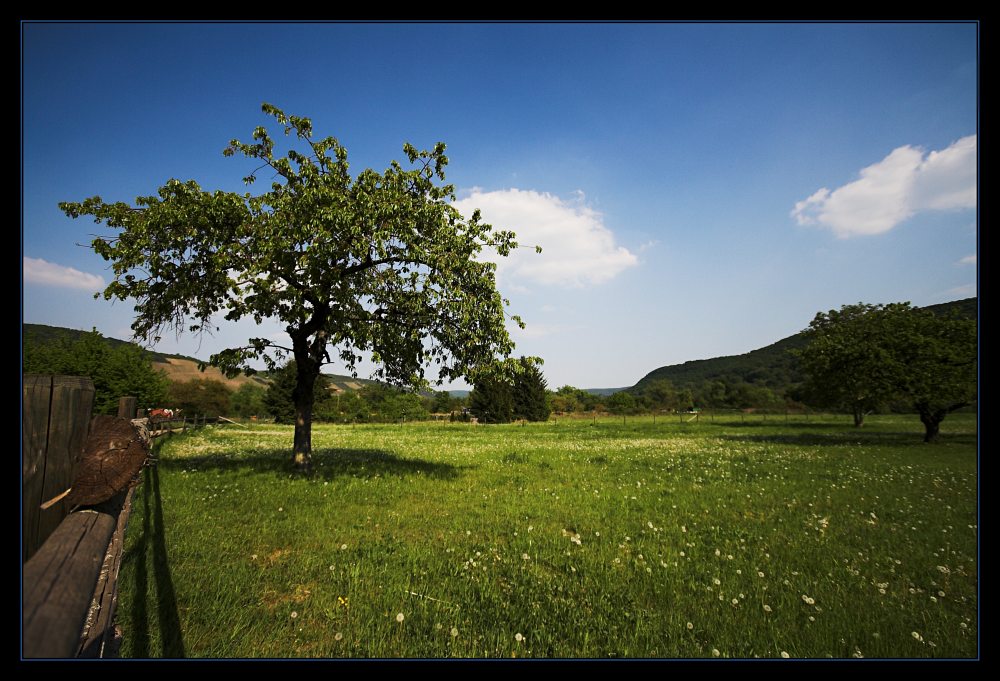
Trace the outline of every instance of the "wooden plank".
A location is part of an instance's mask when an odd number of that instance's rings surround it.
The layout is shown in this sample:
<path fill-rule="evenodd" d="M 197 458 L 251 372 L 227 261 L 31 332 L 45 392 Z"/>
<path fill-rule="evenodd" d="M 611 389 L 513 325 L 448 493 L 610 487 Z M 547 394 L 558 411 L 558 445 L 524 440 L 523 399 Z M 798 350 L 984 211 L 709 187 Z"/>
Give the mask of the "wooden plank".
<path fill-rule="evenodd" d="M 116 527 L 107 550 L 81 638 L 77 658 L 94 658 L 117 657 L 117 649 L 115 633 L 115 614 L 118 598 L 117 584 L 123 552 L 125 535 L 132 508 L 134 487 L 127 491 L 122 509 L 119 513 Z"/>
<path fill-rule="evenodd" d="M 75 470 L 76 458 L 82 450 L 89 428 L 94 398 L 94 384 L 88 377 L 53 376 L 52 381 L 52 397 L 49 419 L 48 437 L 42 488 L 42 500 L 48 500 L 60 494 L 71 486 Z M 45 510 L 40 510 L 35 541 L 40 546 L 60 523 L 69 511 L 67 503 L 61 502 Z"/>
<path fill-rule="evenodd" d="M 118 410 L 118 416 L 122 418 L 131 419 L 136 418 L 136 412 L 137 398 L 133 396 L 124 396 L 119 399 Z"/>
<path fill-rule="evenodd" d="M 38 547 L 36 539 L 40 511 L 39 507 L 42 502 L 42 490 L 52 384 L 52 376 L 27 374 L 23 379 L 22 426 L 22 562 L 27 561 Z"/>
<path fill-rule="evenodd" d="M 72 657 L 76 654 L 82 630 L 109 542 L 117 524 L 117 517 L 108 513 L 86 510 L 68 515 L 23 568 L 22 638 L 23 646 L 22 655 L 27 658 L 57 658 Z"/>

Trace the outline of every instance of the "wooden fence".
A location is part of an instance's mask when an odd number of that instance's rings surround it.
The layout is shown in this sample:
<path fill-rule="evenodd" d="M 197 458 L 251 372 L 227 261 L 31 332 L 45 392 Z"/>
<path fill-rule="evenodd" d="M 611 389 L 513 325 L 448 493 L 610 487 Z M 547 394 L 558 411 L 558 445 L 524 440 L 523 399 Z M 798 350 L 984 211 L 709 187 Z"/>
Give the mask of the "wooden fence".
<path fill-rule="evenodd" d="M 22 657 L 33 658 L 103 657 L 113 637 L 113 621 L 117 598 L 117 580 L 133 489 L 124 490 L 105 502 L 75 511 L 63 500 L 43 510 L 40 505 L 66 491 L 73 483 L 78 459 L 90 431 L 95 389 L 90 378 L 59 376 L 25 375 L 23 384 L 22 435 Z M 203 417 L 156 423 L 151 436 L 168 434 L 217 422 Z M 136 397 L 123 397 L 119 403 L 119 416 L 132 419 L 136 413 Z"/>

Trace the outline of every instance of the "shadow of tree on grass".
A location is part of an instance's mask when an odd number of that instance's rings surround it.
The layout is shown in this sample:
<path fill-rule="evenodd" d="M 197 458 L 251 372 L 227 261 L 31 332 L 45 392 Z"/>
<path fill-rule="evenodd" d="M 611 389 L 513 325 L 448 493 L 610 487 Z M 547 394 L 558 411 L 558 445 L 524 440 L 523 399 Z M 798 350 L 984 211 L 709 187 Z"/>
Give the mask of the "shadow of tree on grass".
<path fill-rule="evenodd" d="M 462 466 L 413 458 L 404 458 L 386 450 L 374 449 L 328 448 L 314 450 L 312 457 L 313 469 L 309 477 L 330 480 L 340 477 L 359 477 L 420 475 L 435 479 L 446 480 L 457 479 L 463 470 L 472 469 L 476 466 Z M 251 471 L 267 473 L 297 473 L 288 448 L 259 450 L 248 453 L 228 454 L 213 454 L 201 456 L 168 457 L 160 459 L 159 465 L 170 470 L 196 467 L 200 470 L 216 470 L 222 472 Z"/>
<path fill-rule="evenodd" d="M 909 432 L 895 432 L 871 430 L 845 431 L 841 429 L 834 432 L 823 433 L 819 432 L 784 433 L 764 434 L 721 434 L 720 439 L 739 442 L 772 443 L 801 446 L 849 446 L 853 445 L 872 446 L 901 446 L 928 447 L 923 441 L 923 434 L 915 431 Z M 977 435 L 973 433 L 943 433 L 937 445 L 976 445 Z"/>

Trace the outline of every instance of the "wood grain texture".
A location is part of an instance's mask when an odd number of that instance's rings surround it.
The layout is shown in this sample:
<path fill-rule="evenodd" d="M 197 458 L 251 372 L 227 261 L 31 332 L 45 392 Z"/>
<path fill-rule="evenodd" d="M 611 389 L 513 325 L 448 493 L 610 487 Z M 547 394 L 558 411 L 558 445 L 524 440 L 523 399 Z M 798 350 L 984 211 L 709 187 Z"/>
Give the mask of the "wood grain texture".
<path fill-rule="evenodd" d="M 42 501 L 55 497 L 71 486 L 74 477 L 76 461 L 82 450 L 89 428 L 94 399 L 94 385 L 91 379 L 85 377 L 53 376 L 52 381 L 52 392 L 42 489 Z M 36 546 L 40 545 L 52 533 L 69 511 L 70 505 L 65 500 L 45 510 L 40 510 L 35 538 Z"/>
<path fill-rule="evenodd" d="M 29 375 L 23 377 L 22 430 L 22 562 L 27 561 L 39 546 L 36 541 L 42 496 L 52 383 L 52 376 Z"/>
<path fill-rule="evenodd" d="M 24 565 L 23 574 L 22 631 L 23 656 L 27 658 L 62 658 L 75 656 L 99 575 L 111 537 L 117 525 L 117 515 L 91 510 L 71 514 L 65 518 L 47 540 Z"/>

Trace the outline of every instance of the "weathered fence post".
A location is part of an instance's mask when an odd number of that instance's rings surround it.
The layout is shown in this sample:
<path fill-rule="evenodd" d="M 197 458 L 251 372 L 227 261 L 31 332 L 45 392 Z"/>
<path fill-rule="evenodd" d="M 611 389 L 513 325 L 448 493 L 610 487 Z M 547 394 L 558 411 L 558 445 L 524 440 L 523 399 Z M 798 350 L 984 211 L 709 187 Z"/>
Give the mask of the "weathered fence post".
<path fill-rule="evenodd" d="M 136 412 L 137 398 L 133 396 L 124 396 L 119 399 L 118 408 L 118 417 L 125 418 L 130 420 L 136 418 Z"/>
<path fill-rule="evenodd" d="M 39 507 L 42 503 L 66 491 L 72 483 L 75 471 L 75 457 L 81 451 L 88 433 L 94 398 L 94 385 L 90 378 L 81 377 L 38 375 L 24 375 L 23 392 L 22 440 L 22 561 L 26 561 L 55 529 L 68 512 L 64 502 L 56 503 L 44 511 Z"/>

